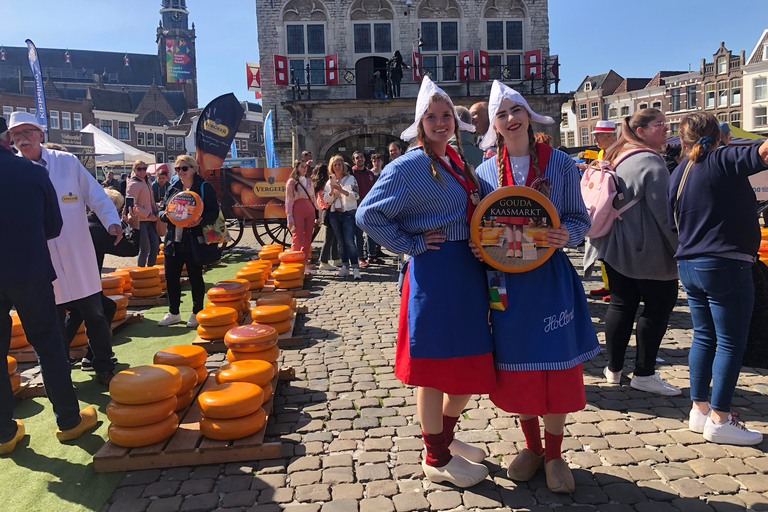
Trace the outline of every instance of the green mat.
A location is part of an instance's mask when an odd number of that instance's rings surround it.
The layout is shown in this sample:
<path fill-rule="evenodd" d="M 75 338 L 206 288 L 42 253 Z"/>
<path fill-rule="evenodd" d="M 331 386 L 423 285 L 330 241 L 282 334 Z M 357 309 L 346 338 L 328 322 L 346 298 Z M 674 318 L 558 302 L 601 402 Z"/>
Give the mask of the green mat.
<path fill-rule="evenodd" d="M 21 399 L 16 402 L 15 417 L 24 421 L 27 434 L 10 455 L 0 456 L 0 486 L 3 498 L 2 510 L 6 512 L 40 512 L 100 511 L 125 473 L 93 473 L 92 457 L 104 444 L 107 439 L 108 422 L 105 411 L 110 399 L 107 389 L 93 381 L 93 372 L 83 372 L 78 367 L 72 370 L 72 377 L 82 408 L 92 403 L 98 409 L 100 419 L 96 429 L 88 432 L 76 440 L 63 444 L 55 438 L 55 421 L 51 405 L 47 398 Z M 181 324 L 167 327 L 159 327 L 155 324 L 167 313 L 167 306 L 157 306 L 147 312 L 143 323 L 125 325 L 118 330 L 113 339 L 114 350 L 119 361 L 117 371 L 127 367 L 152 363 L 154 354 L 163 347 L 191 343 L 197 333 Z M 204 276 L 207 288 L 219 280 L 233 278 L 246 259 L 243 255 L 225 256 L 222 264 L 208 271 Z M 189 287 L 183 287 L 180 314 L 185 320 L 191 314 L 192 302 Z"/>

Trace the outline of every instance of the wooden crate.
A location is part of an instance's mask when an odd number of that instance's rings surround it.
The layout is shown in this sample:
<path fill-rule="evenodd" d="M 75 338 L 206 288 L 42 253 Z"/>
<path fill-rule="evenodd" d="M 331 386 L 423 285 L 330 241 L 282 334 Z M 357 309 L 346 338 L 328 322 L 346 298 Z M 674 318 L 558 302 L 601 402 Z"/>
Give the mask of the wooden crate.
<path fill-rule="evenodd" d="M 217 441 L 206 438 L 200 433 L 199 422 L 201 415 L 196 403 L 196 397 L 191 406 L 184 412 L 178 429 L 169 439 L 149 446 L 137 448 L 125 448 L 117 446 L 109 441 L 94 455 L 94 471 L 98 473 L 212 464 L 280 458 L 282 454 L 282 443 L 278 442 L 263 443 L 267 426 L 273 407 L 273 399 L 262 405 L 268 417 L 264 427 L 258 432 L 250 436 L 232 441 Z M 215 385 L 215 376 L 211 373 L 200 390 L 205 390 Z M 277 390 L 278 374 L 272 379 L 273 397 Z"/>
<path fill-rule="evenodd" d="M 289 330 L 278 337 L 278 347 L 282 349 L 304 345 L 304 341 L 303 337 L 294 337 L 293 334 L 296 322 L 297 314 L 294 314 L 291 320 L 291 326 Z M 208 353 L 224 353 L 228 351 L 223 339 L 205 340 L 197 336 L 192 344 L 205 348 Z"/>
<path fill-rule="evenodd" d="M 143 313 L 135 312 L 128 312 L 123 319 L 117 320 L 112 322 L 110 328 L 111 333 L 114 334 L 114 331 L 120 326 L 128 324 L 141 323 L 144 321 L 144 317 Z"/>
<path fill-rule="evenodd" d="M 167 305 L 168 303 L 167 295 L 164 291 L 163 293 L 157 296 L 149 297 L 136 297 L 132 296 L 129 300 L 129 307 L 139 307 L 150 306 Z"/>

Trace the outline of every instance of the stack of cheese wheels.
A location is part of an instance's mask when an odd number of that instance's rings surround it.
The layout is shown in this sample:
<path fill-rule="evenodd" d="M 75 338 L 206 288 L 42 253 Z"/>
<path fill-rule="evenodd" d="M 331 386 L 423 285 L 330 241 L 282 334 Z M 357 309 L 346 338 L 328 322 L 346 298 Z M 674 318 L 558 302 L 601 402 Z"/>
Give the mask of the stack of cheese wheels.
<path fill-rule="evenodd" d="M 236 278 L 232 279 L 228 279 L 219 281 L 213 286 L 217 286 L 222 283 L 238 283 L 242 285 L 247 291 L 243 293 L 242 306 L 240 310 L 239 310 L 242 315 L 239 319 L 240 323 L 249 317 L 250 313 L 251 306 L 250 302 L 251 294 L 249 290 L 250 286 L 250 282 L 248 280 L 240 278 Z"/>
<path fill-rule="evenodd" d="M 216 383 L 221 384 L 231 382 L 249 382 L 257 385 L 264 390 L 264 403 L 268 402 L 272 398 L 273 388 L 271 383 L 278 370 L 273 364 L 263 360 L 250 359 L 235 361 L 224 365 L 216 372 Z"/>
<path fill-rule="evenodd" d="M 108 275 L 101 278 L 102 291 L 105 296 L 116 295 L 123 295 L 123 290 L 124 278 L 120 276 L 110 276 Z"/>
<path fill-rule="evenodd" d="M 297 306 L 297 300 L 288 293 L 280 292 L 276 292 L 259 298 L 256 301 L 257 306 L 261 306 L 281 304 L 289 306 L 295 313 Z"/>
<path fill-rule="evenodd" d="M 219 307 L 214 306 L 207 307 L 197 313 L 196 318 L 198 323 L 197 332 L 200 338 L 207 340 L 214 340 L 223 339 L 227 331 L 239 325 L 238 321 L 238 311 L 230 307 Z"/>
<path fill-rule="evenodd" d="M 122 277 L 124 280 L 122 287 L 123 289 L 123 294 L 127 293 L 132 292 L 133 287 L 131 281 L 130 270 L 138 267 L 121 267 L 114 269 L 116 270 L 106 275 L 110 277 L 117 276 Z"/>
<path fill-rule="evenodd" d="M 263 268 L 254 267 L 250 268 L 243 268 L 235 274 L 238 279 L 246 279 L 249 283 L 249 290 L 259 290 L 264 287 L 266 281 Z"/>
<path fill-rule="evenodd" d="M 16 372 L 17 368 L 17 362 L 15 358 L 10 356 L 6 356 L 7 360 L 8 373 L 9 373 L 12 390 L 14 393 L 20 388 L 21 384 L 21 375 Z"/>
<path fill-rule="evenodd" d="M 224 344 L 228 347 L 227 356 L 228 362 L 247 360 L 261 360 L 272 364 L 276 372 L 278 367 L 276 362 L 279 356 L 278 339 L 278 333 L 273 327 L 265 325 L 253 324 L 243 326 L 230 330 L 225 336 Z"/>
<path fill-rule="evenodd" d="M 19 317 L 15 311 L 11 313 L 12 324 L 10 345 L 9 349 L 22 349 L 29 346 L 29 344 L 25 335 L 24 330 Z"/>
<path fill-rule="evenodd" d="M 167 288 L 167 285 L 165 277 L 165 273 L 164 264 L 160 263 L 158 263 L 153 267 L 158 268 L 162 291 L 165 292 Z"/>
<path fill-rule="evenodd" d="M 251 310 L 251 316 L 254 324 L 270 325 L 280 334 L 290 331 L 293 311 L 290 306 L 282 304 L 268 304 L 257 306 Z"/>
<path fill-rule="evenodd" d="M 134 268 L 129 271 L 131 279 L 132 292 L 135 297 L 153 297 L 158 296 L 162 293 L 162 289 L 159 269 L 155 267 L 142 267 L 140 268 Z"/>
<path fill-rule="evenodd" d="M 264 246 L 258 254 L 260 260 L 269 261 L 273 266 L 280 264 L 279 255 L 282 251 L 282 247 Z"/>
<path fill-rule="evenodd" d="M 207 357 L 207 353 L 204 348 L 194 345 L 178 345 L 165 348 L 157 352 L 154 357 L 154 363 L 157 364 L 178 367 L 188 367 L 193 369 L 198 374 L 197 382 L 204 382 L 208 373 L 205 364 Z"/>
<path fill-rule="evenodd" d="M 121 371 L 110 381 L 110 393 L 112 400 L 107 407 L 107 415 L 111 423 L 108 429 L 108 436 L 111 442 L 121 447 L 134 447 L 147 446 L 165 440 L 175 432 L 179 423 L 178 417 L 174 412 L 177 405 L 177 395 L 181 389 L 183 380 L 181 372 L 176 367 L 165 365 L 144 365 Z"/>
<path fill-rule="evenodd" d="M 209 300 L 205 306 L 206 308 L 215 307 L 229 307 L 241 313 L 241 315 L 238 319 L 239 323 L 243 320 L 245 312 L 250 310 L 250 292 L 247 286 L 239 281 L 230 280 L 218 282 L 208 290 L 207 296 Z"/>
<path fill-rule="evenodd" d="M 117 308 L 113 317 L 113 321 L 117 321 L 121 320 L 125 318 L 127 314 L 127 307 L 129 303 L 130 296 L 126 295 L 108 295 L 107 298 L 115 302 Z"/>
<path fill-rule="evenodd" d="M 268 260 L 251 260 L 242 267 L 241 271 L 260 271 L 262 274 L 262 279 L 265 283 L 271 276 L 272 263 Z"/>
<path fill-rule="evenodd" d="M 254 434 L 260 430 L 266 422 L 266 414 L 262 406 L 264 402 L 264 392 L 262 388 L 250 382 L 230 382 L 215 386 L 201 393 L 198 398 L 198 403 L 202 416 L 200 420 L 200 430 L 203 435 L 211 439 L 220 440 L 230 440 L 239 439 Z"/>
<path fill-rule="evenodd" d="M 272 272 L 272 276 L 274 280 L 275 289 L 282 289 L 301 288 L 303 285 L 304 271 L 303 266 L 299 268 L 287 266 L 282 264 L 279 268 Z"/>
<path fill-rule="evenodd" d="M 73 339 L 70 343 L 70 347 L 74 347 L 83 346 L 87 345 L 88 341 L 87 334 L 86 336 L 84 322 L 81 322 L 77 332 Z"/>
<path fill-rule="evenodd" d="M 282 263 L 306 263 L 305 259 L 305 255 L 303 251 L 292 251 L 284 251 L 279 254 L 279 258 Z"/>

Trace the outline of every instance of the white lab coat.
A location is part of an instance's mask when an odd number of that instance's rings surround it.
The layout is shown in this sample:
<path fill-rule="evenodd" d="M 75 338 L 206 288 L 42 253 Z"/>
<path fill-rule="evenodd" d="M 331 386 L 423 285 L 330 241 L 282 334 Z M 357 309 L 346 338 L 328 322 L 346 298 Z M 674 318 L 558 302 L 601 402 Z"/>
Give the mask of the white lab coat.
<path fill-rule="evenodd" d="M 77 157 L 69 153 L 49 149 L 42 147 L 42 159 L 46 162 L 50 179 L 56 191 L 63 220 L 63 226 L 60 236 L 47 242 L 57 279 L 53 283 L 57 305 L 86 297 L 102 290 L 100 277 L 95 252 L 88 225 L 86 213 L 86 205 L 95 213 L 106 228 L 113 224 L 120 225 L 120 219 L 114 204 L 96 179 L 82 166 Z"/>

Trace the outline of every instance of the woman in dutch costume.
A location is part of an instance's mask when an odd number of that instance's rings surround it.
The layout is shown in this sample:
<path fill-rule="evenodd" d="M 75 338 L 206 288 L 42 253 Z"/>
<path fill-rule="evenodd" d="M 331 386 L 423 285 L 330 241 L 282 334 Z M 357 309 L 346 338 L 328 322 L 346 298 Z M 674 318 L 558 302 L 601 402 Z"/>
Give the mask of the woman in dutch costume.
<path fill-rule="evenodd" d="M 482 463 L 486 455 L 483 450 L 453 438 L 454 427 L 472 394 L 487 394 L 495 388 L 490 330 L 487 319 L 489 309 L 482 266 L 468 247 L 470 216 L 479 200 L 478 183 L 472 167 L 467 164 L 459 144 L 458 152 L 447 143 L 454 134 L 459 142 L 459 128 L 472 132 L 474 128 L 461 122 L 449 97 L 428 78 L 424 78 L 417 100 L 415 122 L 400 135 L 403 140 L 417 139 L 418 143 L 404 155 L 388 165 L 358 209 L 356 219 L 359 226 L 378 243 L 394 252 L 411 255 L 402 292 L 395 374 L 403 382 L 417 387 L 417 407 L 427 456 L 422 465 L 426 477 L 433 482 L 447 481 L 461 487 L 470 487 L 487 478 L 488 470 Z"/>
<path fill-rule="evenodd" d="M 572 160 L 565 154 L 535 141 L 531 121 L 552 124 L 554 119 L 534 113 L 521 94 L 494 80 L 489 101 L 489 117 L 491 125 L 481 144 L 481 149 L 487 149 L 495 143 L 498 149 L 497 156 L 483 163 L 477 170 L 483 196 L 500 187 L 514 185 L 535 188 L 551 201 L 561 219 L 561 228 L 548 230 L 547 242 L 558 250 L 544 263 L 530 271 L 504 274 L 507 296 L 506 310 L 491 309 L 497 388 L 489 395 L 495 405 L 508 412 L 518 412 L 527 447 L 519 453 L 508 468 L 508 477 L 520 481 L 530 480 L 543 465 L 549 489 L 554 492 L 574 492 L 574 479 L 567 464 L 560 455 L 566 414 L 584 409 L 586 403 L 581 364 L 600 351 L 579 277 L 561 247 L 576 246 L 584 237 L 590 226 L 590 221 L 581 197 L 578 172 Z M 542 447 L 538 416 L 544 416 L 545 442 Z"/>

